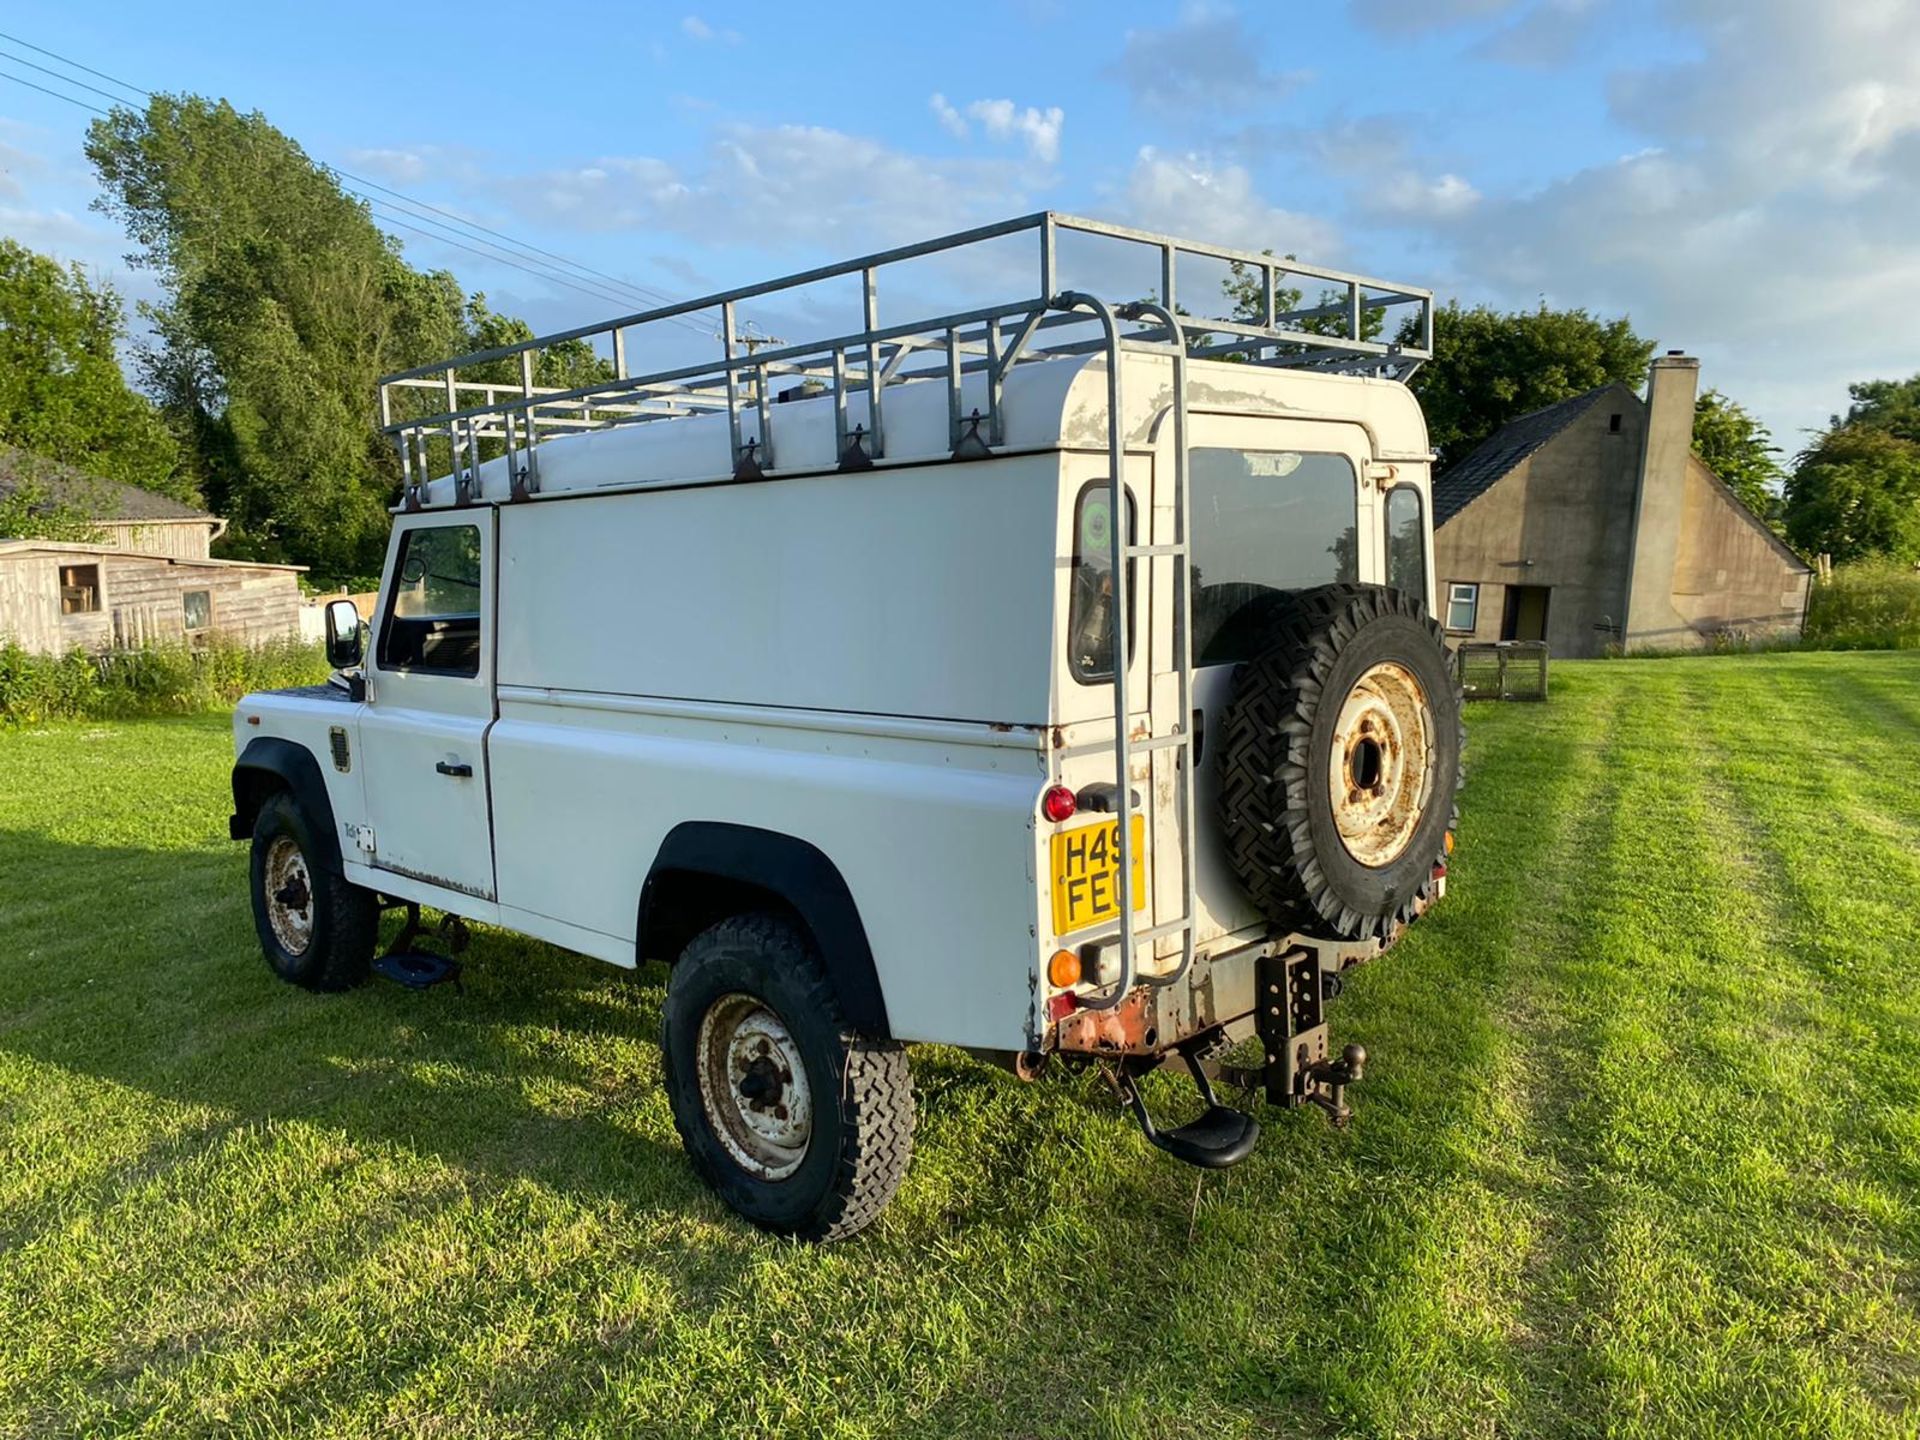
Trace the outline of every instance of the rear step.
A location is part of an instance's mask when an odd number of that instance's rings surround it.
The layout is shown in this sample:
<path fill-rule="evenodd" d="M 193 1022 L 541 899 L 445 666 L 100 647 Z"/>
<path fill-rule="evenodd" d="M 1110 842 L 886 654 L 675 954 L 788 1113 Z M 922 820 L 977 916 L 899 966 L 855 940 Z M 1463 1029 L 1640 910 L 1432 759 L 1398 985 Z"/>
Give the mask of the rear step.
<path fill-rule="evenodd" d="M 1259 1137 L 1259 1124 L 1249 1115 L 1218 1103 L 1202 1064 L 1190 1053 L 1184 1057 L 1207 1107 L 1200 1117 L 1176 1129 L 1163 1131 L 1157 1127 L 1147 1109 L 1134 1075 L 1123 1066 L 1114 1073 L 1114 1083 L 1122 1099 L 1128 1104 L 1149 1142 L 1176 1158 L 1204 1169 L 1227 1169 L 1250 1155 Z"/>

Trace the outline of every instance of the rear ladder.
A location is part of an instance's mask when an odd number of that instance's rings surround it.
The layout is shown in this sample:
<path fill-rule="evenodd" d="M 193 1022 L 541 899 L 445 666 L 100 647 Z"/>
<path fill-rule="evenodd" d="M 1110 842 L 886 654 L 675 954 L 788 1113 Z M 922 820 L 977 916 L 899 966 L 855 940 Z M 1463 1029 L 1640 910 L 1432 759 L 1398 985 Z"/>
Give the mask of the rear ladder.
<path fill-rule="evenodd" d="M 1193 676 L 1191 648 L 1190 467 L 1187 429 L 1185 333 L 1170 308 L 1146 300 L 1115 308 L 1084 292 L 1065 292 L 1053 301 L 1055 310 L 1089 310 L 1105 328 L 1108 375 L 1108 439 L 1114 521 L 1110 527 L 1112 589 L 1115 801 L 1117 820 L 1120 973 L 1109 988 L 1081 998 L 1080 1009 L 1111 1009 L 1139 983 L 1164 987 L 1183 979 L 1194 959 L 1196 917 L 1195 770 Z M 1139 543 L 1126 520 L 1123 354 L 1160 354 L 1170 357 L 1173 374 L 1173 538 L 1169 544 Z M 1140 928 L 1135 922 L 1132 764 L 1137 758 L 1163 755 L 1174 764 L 1181 900 L 1177 917 Z M 1149 733 L 1136 737 L 1128 732 L 1133 706 L 1127 641 L 1131 635 L 1129 565 L 1161 558 L 1173 560 L 1173 670 L 1176 692 L 1175 723 L 1164 733 L 1152 732 L 1152 636 L 1147 637 Z M 1138 947 L 1178 933 L 1182 940 L 1177 966 L 1163 973 L 1149 973 L 1139 964 Z M 1157 320 L 1167 340 L 1121 335 L 1120 321 Z M 1164 275 L 1163 293 L 1172 294 L 1172 275 Z"/>

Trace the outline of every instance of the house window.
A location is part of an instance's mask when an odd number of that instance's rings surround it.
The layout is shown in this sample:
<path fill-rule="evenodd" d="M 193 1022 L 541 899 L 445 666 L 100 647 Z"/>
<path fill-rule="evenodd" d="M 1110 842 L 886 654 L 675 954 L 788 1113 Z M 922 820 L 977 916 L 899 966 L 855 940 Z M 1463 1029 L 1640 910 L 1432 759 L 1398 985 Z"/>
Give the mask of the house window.
<path fill-rule="evenodd" d="M 1623 417 L 1621 413 L 1612 413 L 1609 418 L 1609 433 L 1620 433 L 1622 430 L 1622 425 Z"/>
<path fill-rule="evenodd" d="M 183 592 L 183 627 L 189 635 L 210 629 L 212 618 L 211 592 L 206 589 Z"/>
<path fill-rule="evenodd" d="M 98 564 L 60 566 L 60 606 L 62 615 L 96 613 L 102 609 Z"/>
<path fill-rule="evenodd" d="M 1450 582 L 1448 589 L 1448 602 L 1446 628 L 1450 631 L 1471 633 L 1476 628 L 1479 593 L 1479 584 L 1472 582 Z"/>

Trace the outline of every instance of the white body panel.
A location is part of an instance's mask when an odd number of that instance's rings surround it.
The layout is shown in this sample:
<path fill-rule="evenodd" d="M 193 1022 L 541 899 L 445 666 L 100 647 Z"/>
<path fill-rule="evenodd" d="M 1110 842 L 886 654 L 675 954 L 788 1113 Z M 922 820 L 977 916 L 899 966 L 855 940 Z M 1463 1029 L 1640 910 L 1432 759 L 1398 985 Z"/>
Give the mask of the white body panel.
<path fill-rule="evenodd" d="M 829 857 L 855 899 L 894 1036 L 1012 1051 L 1036 1047 L 1045 1029 L 1044 961 L 1054 947 L 1042 789 L 1112 778 L 1112 686 L 1077 682 L 1065 654 L 1076 495 L 1107 475 L 1105 362 L 1072 358 L 1020 367 L 1007 380 L 1005 448 L 988 460 L 949 460 L 946 389 L 911 383 L 887 392 L 885 458 L 874 470 L 836 471 L 831 403 L 820 399 L 773 405 L 768 479 L 732 482 L 724 417 L 656 421 L 542 444 L 535 497 L 509 505 L 504 461 L 481 466 L 479 503 L 455 507 L 451 480 L 433 481 L 426 511 L 398 518 L 393 555 L 408 529 L 453 523 L 483 526 L 486 582 L 479 675 L 457 678 L 403 674 L 371 661 L 366 705 L 269 694 L 243 700 L 236 740 L 284 734 L 320 756 L 352 881 L 631 965 L 636 955 L 640 892 L 664 838 L 683 821 L 725 822 L 797 837 Z M 1426 487 L 1427 439 L 1416 401 L 1400 383 L 1193 361 L 1188 384 L 1192 445 L 1347 454 L 1355 469 L 1359 579 L 1380 579 L 1380 486 Z M 1126 357 L 1127 485 L 1150 543 L 1171 542 L 1170 364 L 1161 356 Z M 1173 726 L 1170 558 L 1140 562 L 1129 687 L 1155 734 Z M 1199 782 L 1199 942 L 1221 947 L 1258 925 L 1212 845 L 1210 770 L 1203 748 Z M 1150 918 L 1178 913 L 1177 829 L 1169 774 L 1140 759 L 1133 782 L 1149 801 Z M 344 775 L 326 763 L 327 728 L 350 725 L 356 764 Z M 1214 714 L 1228 671 L 1200 670 L 1195 702 Z M 472 778 L 439 775 L 439 761 L 472 765 Z M 354 826 L 372 826 L 373 851 L 355 848 Z"/>

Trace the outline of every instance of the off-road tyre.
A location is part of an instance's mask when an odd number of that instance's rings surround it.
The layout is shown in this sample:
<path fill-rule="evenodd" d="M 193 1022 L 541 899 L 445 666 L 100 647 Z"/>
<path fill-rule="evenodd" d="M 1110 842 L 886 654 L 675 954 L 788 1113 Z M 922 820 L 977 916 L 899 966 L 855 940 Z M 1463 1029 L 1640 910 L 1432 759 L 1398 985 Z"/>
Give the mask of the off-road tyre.
<path fill-rule="evenodd" d="M 1237 669 L 1220 723 L 1220 811 L 1229 862 L 1251 900 L 1276 928 L 1346 940 L 1390 937 L 1434 892 L 1463 774 L 1464 736 L 1460 690 L 1445 649 L 1443 633 L 1415 598 L 1376 585 L 1336 584 L 1276 597 L 1264 620 L 1267 646 Z M 1358 685 L 1383 665 L 1397 666 L 1423 696 L 1427 720 L 1428 788 L 1417 819 L 1391 860 L 1371 866 L 1354 857 L 1336 822 L 1329 783 L 1336 760 L 1331 751 L 1339 715 Z"/>
<path fill-rule="evenodd" d="M 670 974 L 662 1018 L 662 1065 L 675 1125 L 696 1172 L 741 1216 L 761 1229 L 815 1241 L 841 1240 L 870 1224 L 892 1198 L 909 1166 L 916 1110 L 904 1047 L 850 1034 L 810 935 L 789 919 L 774 914 L 746 914 L 725 919 L 692 939 Z M 803 1068 L 812 1106 L 811 1130 L 792 1172 L 772 1178 L 749 1167 L 767 1162 L 737 1156 L 721 1133 L 728 1114 L 709 1112 L 708 1093 L 718 1087 L 702 1084 L 703 1022 L 723 1005 L 737 1005 L 741 996 L 755 1001 L 780 1022 Z"/>
<path fill-rule="evenodd" d="M 366 980 L 377 940 L 379 905 L 375 893 L 348 882 L 320 845 L 308 817 L 291 794 L 283 790 L 267 798 L 256 817 L 250 853 L 250 885 L 254 919 L 265 959 L 282 979 L 312 991 L 343 991 Z M 301 897 L 287 894 L 291 854 L 307 893 L 304 906 L 291 903 Z"/>

